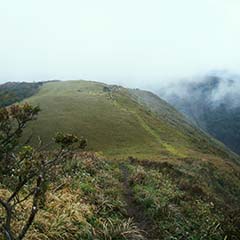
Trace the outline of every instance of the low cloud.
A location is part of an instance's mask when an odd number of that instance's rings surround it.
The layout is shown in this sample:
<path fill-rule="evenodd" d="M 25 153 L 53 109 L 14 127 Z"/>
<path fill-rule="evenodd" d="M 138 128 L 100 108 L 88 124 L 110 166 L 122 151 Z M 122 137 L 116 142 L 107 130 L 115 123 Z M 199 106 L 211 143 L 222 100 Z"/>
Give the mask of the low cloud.
<path fill-rule="evenodd" d="M 208 101 L 209 105 L 216 108 L 223 104 L 229 108 L 229 109 L 233 108 L 240 107 L 240 75 L 231 73 L 227 71 L 213 71 L 208 74 L 178 81 L 164 86 L 165 87 L 160 87 L 158 92 L 160 96 L 169 101 L 176 101 L 176 99 L 183 101 L 185 100 L 189 101 L 202 98 L 203 101 Z"/>

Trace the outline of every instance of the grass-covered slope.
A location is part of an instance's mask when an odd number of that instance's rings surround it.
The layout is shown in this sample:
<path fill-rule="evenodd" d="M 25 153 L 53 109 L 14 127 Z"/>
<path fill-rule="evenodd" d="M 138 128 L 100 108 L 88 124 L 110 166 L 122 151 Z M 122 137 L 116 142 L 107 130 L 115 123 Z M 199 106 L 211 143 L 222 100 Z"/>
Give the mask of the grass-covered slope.
<path fill-rule="evenodd" d="M 39 104 L 42 110 L 37 120 L 27 126 L 24 133 L 36 136 L 40 135 L 44 143 L 49 142 L 56 131 L 71 132 L 88 139 L 89 149 L 100 153 L 85 152 L 76 154 L 65 163 L 57 168 L 59 172 L 49 186 L 45 207 L 39 210 L 38 214 L 26 238 L 32 240 L 48 239 L 93 240 L 157 240 L 184 239 L 189 240 L 212 239 L 239 239 L 240 168 L 237 156 L 230 152 L 227 148 L 198 129 L 189 124 L 187 120 L 172 107 L 152 93 L 139 90 L 132 90 L 116 86 L 111 86 L 100 83 L 81 81 L 69 81 L 67 82 L 52 82 L 44 84 L 38 93 L 24 100 L 33 104 Z M 16 209 L 18 217 L 13 221 L 14 231 L 18 231 L 22 222 L 26 217 L 23 209 L 28 209 L 28 200 L 20 209 Z M 0 196 L 4 197 L 10 194 L 9 189 L 2 189 L 0 183 Z"/>
<path fill-rule="evenodd" d="M 55 132 L 59 131 L 70 132 L 87 138 L 89 143 L 89 150 L 101 152 L 105 155 L 115 157 L 126 157 L 131 156 L 145 158 L 160 158 L 163 156 L 185 157 L 194 155 L 199 156 L 213 154 L 216 156 L 233 157 L 232 153 L 228 152 L 223 146 L 215 142 L 206 135 L 191 126 L 187 122 L 180 114 L 166 103 L 151 93 L 138 90 L 135 91 L 116 86 L 111 86 L 96 82 L 80 81 L 68 81 L 66 82 L 52 82 L 44 84 L 37 94 L 25 100 L 33 104 L 39 104 L 42 110 L 37 121 L 32 124 L 28 130 L 28 133 L 33 132 L 35 136 L 39 135 L 46 142 L 50 141 Z M 150 101 L 156 97 L 156 101 Z"/>
<path fill-rule="evenodd" d="M 49 186 L 49 190 L 46 196 L 46 205 L 40 209 L 32 226 L 26 237 L 27 240 L 40 240 L 44 239 L 55 240 L 137 240 L 166 240 L 177 239 L 196 240 L 207 239 L 211 240 L 230 239 L 239 239 L 240 234 L 239 227 L 239 215 L 238 202 L 233 200 L 231 193 L 239 194 L 239 179 L 232 170 L 232 182 L 226 178 L 225 173 L 218 170 L 212 165 L 198 161 L 187 160 L 180 165 L 162 161 L 155 162 L 132 159 L 132 161 L 107 161 L 91 153 L 77 153 L 73 159 L 69 160 L 59 168 L 58 173 Z M 13 220 L 14 231 L 18 231 L 22 223 L 26 218 L 26 212 L 22 209 L 27 209 L 31 200 L 29 199 L 16 209 L 16 213 L 19 217 Z M 2 189 L 0 184 L 0 196 L 4 197 L 10 194 L 8 190 Z M 218 188 L 217 183 L 222 187 Z M 2 209 L 0 206 L 0 215 Z M 2 239 L 0 230 L 0 239 Z"/>

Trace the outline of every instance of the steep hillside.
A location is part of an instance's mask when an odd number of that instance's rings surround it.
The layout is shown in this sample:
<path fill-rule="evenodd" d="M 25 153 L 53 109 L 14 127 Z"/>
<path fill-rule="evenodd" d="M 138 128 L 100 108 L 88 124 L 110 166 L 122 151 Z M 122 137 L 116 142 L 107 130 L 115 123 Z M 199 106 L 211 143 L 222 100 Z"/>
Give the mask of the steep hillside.
<path fill-rule="evenodd" d="M 49 143 L 57 130 L 76 134 L 87 138 L 89 143 L 88 152 L 76 152 L 68 157 L 67 161 L 56 166 L 56 174 L 49 184 L 44 207 L 40 209 L 35 220 L 26 237 L 27 240 L 55 239 L 84 240 L 159 240 L 182 239 L 190 240 L 211 239 L 239 239 L 240 212 L 239 208 L 240 194 L 240 169 L 239 158 L 223 145 L 189 123 L 185 118 L 166 102 L 150 92 L 123 88 L 119 86 L 107 85 L 102 83 L 82 81 L 69 81 L 65 82 L 51 82 L 43 84 L 37 93 L 24 101 L 40 105 L 41 109 L 38 119 L 27 126 L 24 133 L 25 137 L 34 134 L 29 143 L 34 140 L 36 145 L 37 141 L 36 136 L 41 136 L 43 143 Z M 14 231 L 18 231 L 28 212 L 31 199 L 21 202 L 21 208 L 16 209 L 12 224 Z M 0 197 L 6 199 L 11 193 L 12 189 L 7 189 L 0 181 Z M 18 197 L 23 200 L 26 193 L 22 192 Z M 0 206 L 0 215 L 3 216 L 4 209 Z M 3 239 L 3 232 L 0 227 L 0 239 Z M 54 149 L 55 145 L 47 146 L 49 150 Z M 46 155 L 53 151 L 44 151 Z"/>
<path fill-rule="evenodd" d="M 1 84 L 0 87 L 0 107 L 2 107 L 7 106 L 11 104 L 22 100 L 33 95 L 37 92 L 39 88 L 42 84 L 41 82 L 36 83 L 16 82 L 8 82 L 4 84 Z"/>
<path fill-rule="evenodd" d="M 198 130 L 190 125 L 181 115 L 166 103 L 151 93 L 138 90 L 131 90 L 116 86 L 109 86 L 101 83 L 82 81 L 68 81 L 66 82 L 53 82 L 44 84 L 37 94 L 25 100 L 33 104 L 39 104 L 42 110 L 37 122 L 33 123 L 30 128 L 34 135 L 39 135 L 46 142 L 50 141 L 55 132 L 60 131 L 71 132 L 86 137 L 89 143 L 89 150 L 101 152 L 105 155 L 119 158 L 131 156 L 145 158 L 161 158 L 164 156 L 185 157 L 194 155 L 201 156 L 210 154 L 223 157 L 234 157 L 234 155 L 223 146 Z"/>
<path fill-rule="evenodd" d="M 196 82 L 191 82 L 187 84 L 182 84 L 181 87 L 175 85 L 175 90 L 171 89 L 169 92 L 174 91 L 170 94 L 160 94 L 169 102 L 188 117 L 191 121 L 222 142 L 232 150 L 239 154 L 240 152 L 240 108 L 239 80 L 239 76 L 223 76 L 216 74 L 214 75 L 210 75 Z M 166 89 L 165 93 L 169 91 Z"/>

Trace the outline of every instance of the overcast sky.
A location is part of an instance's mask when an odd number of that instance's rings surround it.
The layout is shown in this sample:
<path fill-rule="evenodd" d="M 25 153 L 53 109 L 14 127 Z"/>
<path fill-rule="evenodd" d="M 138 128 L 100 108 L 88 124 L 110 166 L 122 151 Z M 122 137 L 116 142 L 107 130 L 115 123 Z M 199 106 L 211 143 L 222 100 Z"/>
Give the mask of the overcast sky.
<path fill-rule="evenodd" d="M 240 0 L 234 0 L 43 0 L 39 1 L 33 0 L 6 0 L 0 2 L 0 82 L 11 81 L 26 81 L 56 79 L 85 79 L 122 84 L 126 86 L 151 88 L 157 84 L 190 76 L 211 70 L 225 69 L 236 71 L 240 68 Z"/>

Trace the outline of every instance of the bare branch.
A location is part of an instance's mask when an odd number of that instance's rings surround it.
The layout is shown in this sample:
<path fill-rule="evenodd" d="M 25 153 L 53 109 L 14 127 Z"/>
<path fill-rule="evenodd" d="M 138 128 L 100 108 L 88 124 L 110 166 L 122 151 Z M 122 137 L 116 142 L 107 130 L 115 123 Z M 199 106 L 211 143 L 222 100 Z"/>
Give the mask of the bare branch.
<path fill-rule="evenodd" d="M 4 224 L 3 225 L 4 232 L 7 239 L 9 240 L 13 240 L 13 236 L 11 232 L 11 224 L 12 214 L 12 210 L 11 205 L 10 205 L 6 202 L 0 198 L 0 204 L 4 207 L 6 215 L 6 220 Z"/>
<path fill-rule="evenodd" d="M 31 212 L 27 221 L 21 232 L 17 238 L 17 240 L 22 240 L 30 227 L 32 224 L 34 220 L 36 214 L 38 210 L 38 199 L 40 195 L 40 187 L 42 183 L 43 179 L 42 175 L 40 175 L 37 180 L 37 184 L 33 195 L 33 202 Z"/>

